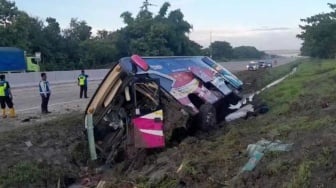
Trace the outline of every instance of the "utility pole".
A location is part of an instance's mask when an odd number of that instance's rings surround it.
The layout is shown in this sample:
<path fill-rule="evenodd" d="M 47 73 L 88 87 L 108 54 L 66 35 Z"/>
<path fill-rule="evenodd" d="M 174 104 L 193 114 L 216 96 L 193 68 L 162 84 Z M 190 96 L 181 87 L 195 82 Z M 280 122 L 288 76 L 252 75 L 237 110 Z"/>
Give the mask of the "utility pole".
<path fill-rule="evenodd" d="M 210 43 L 209 48 L 210 54 L 210 58 L 212 58 L 212 31 L 210 31 Z"/>
<path fill-rule="evenodd" d="M 143 3 L 143 4 L 140 8 L 145 11 L 148 11 L 148 7 L 151 6 L 157 6 L 155 4 L 151 4 L 148 0 L 145 0 Z"/>

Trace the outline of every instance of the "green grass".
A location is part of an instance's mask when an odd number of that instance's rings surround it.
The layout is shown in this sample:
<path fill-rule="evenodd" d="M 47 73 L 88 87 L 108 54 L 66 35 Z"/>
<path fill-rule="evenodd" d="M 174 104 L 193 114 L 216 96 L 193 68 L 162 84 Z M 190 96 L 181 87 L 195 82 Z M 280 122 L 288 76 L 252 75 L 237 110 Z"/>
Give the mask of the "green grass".
<path fill-rule="evenodd" d="M 296 114 L 294 113 L 306 110 L 313 110 L 320 106 L 324 103 L 328 103 L 335 100 L 336 98 L 334 94 L 336 91 L 336 87 L 331 87 L 335 84 L 336 76 L 336 62 L 328 60 L 326 61 L 318 60 L 309 61 L 305 60 L 298 67 L 297 73 L 290 77 L 284 82 L 278 85 L 277 87 L 271 88 L 262 94 L 261 96 L 272 108 L 272 113 L 279 115 L 287 115 Z"/>
<path fill-rule="evenodd" d="M 311 174 L 311 170 L 313 163 L 312 161 L 303 161 L 299 166 L 297 171 L 295 175 L 292 180 L 292 181 L 288 186 L 288 188 L 297 188 L 308 187 L 310 186 Z"/>
<path fill-rule="evenodd" d="M 26 187 L 29 185 L 42 186 L 40 187 L 48 186 L 52 186 L 56 185 L 55 182 L 64 175 L 61 168 L 56 167 L 49 165 L 44 164 L 40 164 L 33 162 L 20 162 L 15 165 L 9 168 L 6 173 L 2 174 L 0 177 L 0 185 L 4 187 Z"/>
<path fill-rule="evenodd" d="M 307 59 L 265 71 L 257 82 L 259 89 L 264 86 L 290 72 L 293 67 L 297 66 L 297 72 L 281 83 L 264 91 L 259 97 L 264 102 L 270 107 L 270 111 L 266 114 L 247 120 L 239 120 L 232 123 L 230 130 L 226 133 L 217 137 L 214 141 L 197 145 L 197 149 L 191 150 L 189 146 L 184 146 L 184 150 L 191 152 L 185 160 L 193 160 L 193 165 L 190 172 L 198 172 L 215 171 L 214 176 L 220 180 L 222 176 L 229 178 L 235 176 L 241 167 L 248 159 L 246 156 L 237 158 L 237 151 L 245 151 L 248 144 L 254 143 L 262 138 L 270 138 L 269 134 L 275 134 L 274 139 L 279 139 L 288 143 L 300 144 L 299 142 L 309 142 L 313 137 L 308 137 L 310 135 L 327 128 L 332 127 L 336 122 L 334 110 L 324 111 L 323 105 L 327 102 L 329 107 L 336 107 L 336 60 L 315 60 Z M 286 182 L 282 186 L 291 187 L 309 187 L 311 182 L 312 174 L 314 168 L 319 168 L 331 163 L 332 152 L 328 147 L 321 149 L 320 154 L 314 153 L 308 149 L 303 152 L 305 146 L 298 145 L 294 152 L 299 152 L 299 157 L 291 160 L 282 157 L 289 155 L 289 152 L 272 152 L 265 155 L 264 157 L 267 164 L 260 163 L 257 167 L 264 169 L 261 171 L 271 177 L 282 177 L 281 182 Z M 209 152 L 204 155 L 195 155 L 200 152 L 208 149 Z M 197 179 L 196 173 L 188 173 L 188 175 Z M 306 141 L 304 135 L 308 136 Z M 296 135 L 301 135 L 301 137 L 296 137 Z M 315 152 L 320 150 L 315 148 Z M 204 165 L 207 170 L 203 170 Z M 227 181 L 230 179 L 226 179 L 222 181 Z"/>

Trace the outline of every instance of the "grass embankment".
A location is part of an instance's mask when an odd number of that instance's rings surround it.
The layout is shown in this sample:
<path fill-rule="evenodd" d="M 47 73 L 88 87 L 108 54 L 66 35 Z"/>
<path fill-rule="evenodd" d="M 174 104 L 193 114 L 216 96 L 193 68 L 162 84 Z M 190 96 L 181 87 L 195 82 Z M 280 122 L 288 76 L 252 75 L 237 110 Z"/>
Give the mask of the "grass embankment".
<path fill-rule="evenodd" d="M 59 179 L 63 185 L 65 178 L 69 180 L 77 178 L 80 166 L 85 165 L 88 155 L 84 138 L 82 133 L 83 127 L 82 120 L 82 114 L 74 114 L 65 115 L 61 118 L 44 123 L 27 127 L 21 128 L 6 132 L 0 134 L 0 187 L 55 187 Z"/>
<path fill-rule="evenodd" d="M 190 187 L 221 187 L 225 185 L 231 187 L 334 187 L 336 180 L 335 156 L 336 146 L 336 131 L 334 127 L 336 120 L 336 60 L 301 60 L 297 65 L 297 73 L 291 76 L 282 83 L 267 90 L 258 97 L 269 105 L 270 111 L 266 114 L 244 120 L 236 121 L 200 140 L 188 138 L 173 151 L 169 149 L 165 152 L 158 155 L 158 159 L 166 156 L 174 160 L 175 167 L 168 171 L 162 180 L 151 184 L 148 178 L 140 179 L 145 181 L 137 182 L 143 187 L 155 187 L 156 185 L 174 187 L 172 184 L 181 184 Z M 246 172 L 237 177 L 238 172 L 248 160 L 246 153 L 247 145 L 256 142 L 262 138 L 273 140 L 278 139 L 287 143 L 294 143 L 293 150 L 289 152 L 271 152 L 266 154 L 253 172 Z M 245 73 L 245 77 L 256 78 L 254 85 L 259 89 L 271 81 L 289 72 L 294 64 L 290 64 L 269 70 Z M 182 168 L 177 172 L 178 167 Z"/>

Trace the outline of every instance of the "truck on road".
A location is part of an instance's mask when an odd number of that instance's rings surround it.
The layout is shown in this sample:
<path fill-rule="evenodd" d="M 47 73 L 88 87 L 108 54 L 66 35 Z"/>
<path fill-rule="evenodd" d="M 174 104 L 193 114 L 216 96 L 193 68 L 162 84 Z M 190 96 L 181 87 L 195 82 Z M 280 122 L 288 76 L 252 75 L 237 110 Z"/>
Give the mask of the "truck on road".
<path fill-rule="evenodd" d="M 40 66 L 35 62 L 36 58 L 34 57 L 28 57 L 26 56 L 24 51 L 18 48 L 12 47 L 0 47 L 0 72 L 39 72 L 40 70 Z"/>

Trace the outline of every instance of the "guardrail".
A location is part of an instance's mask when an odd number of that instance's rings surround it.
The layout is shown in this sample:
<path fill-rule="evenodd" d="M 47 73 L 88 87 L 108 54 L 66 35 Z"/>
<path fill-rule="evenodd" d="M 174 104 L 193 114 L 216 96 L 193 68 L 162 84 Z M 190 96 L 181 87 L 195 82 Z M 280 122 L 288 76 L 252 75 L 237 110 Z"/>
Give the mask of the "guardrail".
<path fill-rule="evenodd" d="M 6 74 L 6 79 L 10 84 L 12 88 L 29 87 L 33 86 L 37 86 L 41 78 L 40 72 L 28 72 L 26 73 L 10 73 Z M 53 85 L 56 84 L 73 83 L 77 83 L 77 78 L 78 76 L 81 72 L 81 70 L 76 70 L 72 71 L 54 71 L 46 72 L 49 83 Z M 85 73 L 89 76 L 88 80 L 90 81 L 99 80 L 103 79 L 109 70 L 110 69 L 97 69 L 93 70 L 85 70 Z"/>

